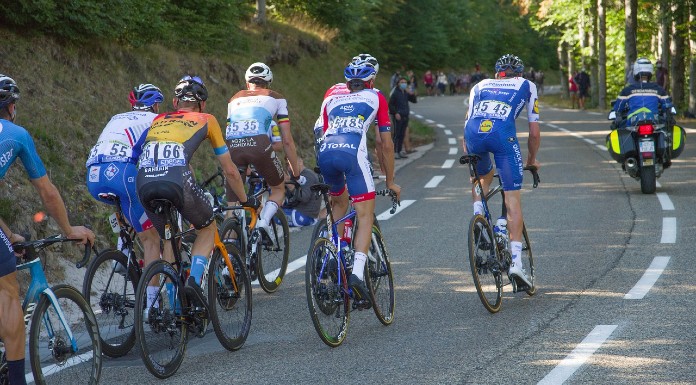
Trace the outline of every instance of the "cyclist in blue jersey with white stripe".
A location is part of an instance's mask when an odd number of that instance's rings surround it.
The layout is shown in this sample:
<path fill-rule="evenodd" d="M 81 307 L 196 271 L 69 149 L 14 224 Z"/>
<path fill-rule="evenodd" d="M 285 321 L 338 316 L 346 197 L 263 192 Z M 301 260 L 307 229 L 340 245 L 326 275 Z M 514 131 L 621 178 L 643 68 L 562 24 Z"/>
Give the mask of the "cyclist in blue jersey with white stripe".
<path fill-rule="evenodd" d="M 23 128 L 13 123 L 16 116 L 16 103 L 20 96 L 20 92 L 15 80 L 0 73 L 0 181 L 4 178 L 8 170 L 17 158 L 21 160 L 31 182 L 38 192 L 41 199 L 48 212 L 56 221 L 60 228 L 68 238 L 81 239 L 83 244 L 87 242 L 93 243 L 95 235 L 92 231 L 82 226 L 72 226 L 69 221 L 66 209 L 60 194 L 48 177 L 44 165 L 37 153 L 31 135 Z M 4 342 L 8 367 L 9 385 L 25 384 L 25 331 L 24 316 L 19 297 L 19 286 L 16 276 L 16 258 L 12 250 L 11 243 L 24 241 L 24 237 L 13 233 L 0 218 L 0 337 Z"/>
<path fill-rule="evenodd" d="M 527 161 L 526 165 L 541 167 L 536 157 L 540 142 L 539 116 L 537 90 L 534 83 L 522 77 L 524 66 L 522 61 L 514 55 L 508 54 L 499 58 L 495 65 L 495 79 L 485 79 L 472 88 L 469 99 L 469 106 L 464 131 L 464 152 L 478 155 L 482 158 L 477 165 L 484 191 L 488 191 L 494 175 L 493 165 L 490 156 L 492 152 L 501 179 L 507 211 L 507 226 L 510 237 L 512 260 L 509 275 L 513 278 L 531 286 L 523 267 L 521 258 L 523 221 L 520 192 L 523 178 L 523 165 L 521 149 L 516 134 L 515 120 L 526 105 L 529 130 Z M 482 214 L 483 208 L 480 197 L 472 187 L 472 196 L 474 200 L 474 214 Z"/>

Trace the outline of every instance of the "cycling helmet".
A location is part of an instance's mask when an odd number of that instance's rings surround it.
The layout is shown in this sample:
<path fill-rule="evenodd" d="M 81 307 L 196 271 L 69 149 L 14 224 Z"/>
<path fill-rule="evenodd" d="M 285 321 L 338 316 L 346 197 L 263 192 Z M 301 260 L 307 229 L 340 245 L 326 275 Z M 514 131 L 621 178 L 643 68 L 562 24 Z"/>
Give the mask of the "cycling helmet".
<path fill-rule="evenodd" d="M 180 79 L 176 86 L 174 91 L 175 95 L 180 101 L 199 102 L 207 100 L 208 96 L 208 90 L 199 76 L 186 75 Z"/>
<path fill-rule="evenodd" d="M 360 62 L 365 62 L 371 65 L 375 68 L 375 76 L 379 71 L 379 64 L 376 58 L 369 54 L 363 53 L 365 54 L 360 54 L 352 58 L 351 62 L 356 63 L 356 64 Z"/>
<path fill-rule="evenodd" d="M 134 87 L 129 96 L 129 100 L 134 111 L 135 110 L 146 110 L 151 109 L 154 104 L 161 103 L 165 100 L 160 89 L 152 84 L 141 84 L 138 86 Z"/>
<path fill-rule="evenodd" d="M 497 60 L 495 64 L 495 69 L 496 73 L 504 72 L 509 69 L 515 74 L 519 74 L 523 73 L 524 69 L 524 65 L 521 59 L 514 55 L 510 54 L 506 54 Z"/>
<path fill-rule="evenodd" d="M 265 64 L 260 62 L 256 62 L 251 65 L 246 71 L 245 76 L 246 82 L 252 83 L 252 80 L 259 79 L 265 82 L 270 84 L 273 79 L 273 75 L 271 69 Z"/>
<path fill-rule="evenodd" d="M 20 95 L 20 91 L 15 81 L 11 78 L 6 75 L 0 74 L 0 107 L 4 107 L 14 102 L 19 99 Z"/>
<path fill-rule="evenodd" d="M 344 73 L 345 78 L 347 81 L 354 80 L 361 80 L 365 82 L 372 80 L 375 76 L 376 72 L 375 68 L 371 65 L 364 62 L 352 62 L 345 68 Z"/>
<path fill-rule="evenodd" d="M 635 80 L 639 80 L 641 76 L 646 76 L 649 81 L 653 73 L 653 66 L 650 60 L 646 58 L 639 58 L 633 65 L 633 75 Z"/>

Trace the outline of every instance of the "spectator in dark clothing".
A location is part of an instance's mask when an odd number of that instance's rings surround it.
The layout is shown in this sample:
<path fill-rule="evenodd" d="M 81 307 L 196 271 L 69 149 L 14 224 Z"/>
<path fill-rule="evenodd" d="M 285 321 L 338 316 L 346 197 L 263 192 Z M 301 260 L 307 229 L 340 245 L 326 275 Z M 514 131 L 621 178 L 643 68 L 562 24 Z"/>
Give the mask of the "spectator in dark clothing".
<path fill-rule="evenodd" d="M 656 83 L 666 91 L 668 92 L 669 80 L 669 76 L 668 71 L 663 65 L 662 60 L 657 60 L 656 65 L 657 68 L 656 73 Z"/>
<path fill-rule="evenodd" d="M 286 198 L 282 208 L 288 220 L 288 224 L 295 227 L 315 225 L 321 209 L 321 200 L 320 196 L 310 190 L 312 185 L 319 183 L 319 179 L 317 174 L 311 170 L 304 167 L 304 163 L 302 159 L 298 157 L 298 166 L 300 170 L 300 175 L 305 177 L 306 181 L 303 185 L 299 186 L 292 184 L 286 184 Z M 286 175 L 286 181 L 290 180 L 289 175 Z"/>
<path fill-rule="evenodd" d="M 578 100 L 580 109 L 583 110 L 585 109 L 585 98 L 589 96 L 590 83 L 590 79 L 589 75 L 584 68 L 575 76 L 575 81 L 578 87 Z"/>
<path fill-rule="evenodd" d="M 396 87 L 392 90 L 389 99 L 389 112 L 392 116 L 394 131 L 393 135 L 395 154 L 395 159 L 406 158 L 408 157 L 403 148 L 404 139 L 409 120 L 410 109 L 409 102 L 417 103 L 416 95 L 408 89 L 408 81 L 405 77 L 401 77 L 398 82 Z"/>

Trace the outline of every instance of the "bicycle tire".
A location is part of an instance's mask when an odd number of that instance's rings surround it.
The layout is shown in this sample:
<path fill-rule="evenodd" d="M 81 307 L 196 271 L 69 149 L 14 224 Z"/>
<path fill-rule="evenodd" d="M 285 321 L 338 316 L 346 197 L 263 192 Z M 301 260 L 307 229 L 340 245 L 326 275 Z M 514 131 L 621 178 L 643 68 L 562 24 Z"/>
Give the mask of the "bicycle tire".
<path fill-rule="evenodd" d="M 222 243 L 228 242 L 232 243 L 237 249 L 246 254 L 246 250 L 242 250 L 241 240 L 242 234 L 242 230 L 241 225 L 238 219 L 234 216 L 224 220 L 224 221 L 220 227 L 220 239 L 224 242 Z"/>
<path fill-rule="evenodd" d="M 523 223 L 523 234 L 522 255 L 523 263 L 527 265 L 528 278 L 532 284 L 530 289 L 526 290 L 526 293 L 530 296 L 536 295 L 536 286 L 534 280 L 534 264 L 531 245 L 527 232 L 526 227 Z"/>
<path fill-rule="evenodd" d="M 97 321 L 103 354 L 113 358 L 120 357 L 127 354 L 133 347 L 135 343 L 134 316 L 135 312 L 135 296 L 140 274 L 139 269 L 130 265 L 127 274 L 117 271 L 116 262 L 123 270 L 127 265 L 128 257 L 120 251 L 111 249 L 101 252 L 88 266 L 84 277 L 82 294 L 95 314 Z"/>
<path fill-rule="evenodd" d="M 377 225 L 373 225 L 372 230 L 371 241 L 366 266 L 368 279 L 366 280 L 372 303 L 375 314 L 381 323 L 386 326 L 390 325 L 394 319 L 395 299 L 394 290 L 393 275 L 391 267 L 381 231 Z"/>
<path fill-rule="evenodd" d="M 350 300 L 347 291 L 338 285 L 337 275 L 340 271 L 336 248 L 331 241 L 325 238 L 318 238 L 313 245 L 311 252 L 307 256 L 305 272 L 305 283 L 308 308 L 314 327 L 322 341 L 330 347 L 338 347 L 346 337 L 350 314 L 349 310 Z M 322 265 L 325 270 L 322 272 Z"/>
<path fill-rule="evenodd" d="M 283 211 L 279 209 L 274 215 L 269 225 L 272 230 L 271 237 L 274 245 L 264 245 L 262 239 L 257 250 L 257 264 L 258 274 L 257 278 L 260 286 L 267 293 L 271 293 L 276 292 L 282 281 L 287 270 L 289 255 L 290 243 L 289 228 L 286 216 Z"/>
<path fill-rule="evenodd" d="M 91 309 L 86 301 L 77 289 L 71 286 L 62 284 L 55 286 L 51 289 L 63 314 L 77 345 L 77 351 L 73 351 L 68 331 L 61 322 L 55 307 L 47 295 L 42 295 L 34 311 L 31 321 L 29 340 L 29 353 L 32 373 L 36 384 L 64 384 L 69 383 L 92 384 L 99 384 L 102 368 L 102 354 L 97 322 Z"/>
<path fill-rule="evenodd" d="M 310 240 L 310 245 L 306 255 L 310 254 L 316 240 L 320 237 L 328 238 L 328 232 L 327 221 L 325 217 L 318 220 L 318 222 L 314 226 L 312 234 Z"/>
<path fill-rule="evenodd" d="M 156 377 L 162 379 L 172 376 L 179 368 L 183 360 L 187 344 L 188 332 L 187 324 L 178 313 L 189 305 L 182 289 L 178 273 L 172 265 L 163 260 L 156 260 L 147 267 L 141 276 L 138 286 L 136 297 L 136 305 L 144 310 L 136 312 L 135 319 L 136 341 L 146 368 Z M 154 277 L 160 286 L 157 302 L 158 307 L 147 307 L 147 292 L 148 284 Z M 165 285 L 166 281 L 173 282 L 172 290 L 176 299 L 170 298 Z M 143 319 L 146 310 L 148 319 Z M 176 298 L 180 304 L 177 309 Z"/>
<path fill-rule="evenodd" d="M 234 244 L 226 241 L 225 246 L 232 265 L 237 289 L 231 284 L 230 275 L 223 272 L 226 267 L 225 260 L 218 250 L 214 250 L 210 263 L 210 267 L 208 275 L 208 295 L 210 318 L 216 335 L 222 346 L 231 351 L 239 350 L 244 344 L 250 331 L 252 316 L 252 288 L 244 263 L 240 257 L 241 253 Z M 223 315 L 225 320 L 220 319 Z"/>
<path fill-rule="evenodd" d="M 500 310 L 502 302 L 502 297 L 503 277 L 500 260 L 495 246 L 492 229 L 489 222 L 482 215 L 476 215 L 470 220 L 468 239 L 468 247 L 470 268 L 475 286 L 479 297 L 482 303 L 487 310 L 492 313 L 496 313 Z"/>

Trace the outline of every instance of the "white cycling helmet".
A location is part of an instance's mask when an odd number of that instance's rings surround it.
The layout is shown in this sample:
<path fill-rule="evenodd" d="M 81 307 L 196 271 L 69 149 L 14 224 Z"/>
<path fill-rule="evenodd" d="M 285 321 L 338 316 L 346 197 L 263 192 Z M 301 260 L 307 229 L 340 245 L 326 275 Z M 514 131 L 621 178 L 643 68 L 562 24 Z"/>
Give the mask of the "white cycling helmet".
<path fill-rule="evenodd" d="M 365 53 L 356 56 L 352 58 L 351 62 L 356 63 L 363 61 L 366 62 L 371 65 L 375 68 L 375 73 L 376 75 L 379 71 L 379 64 L 376 58 L 369 54 Z"/>
<path fill-rule="evenodd" d="M 246 71 L 245 76 L 246 82 L 250 83 L 252 79 L 259 79 L 264 81 L 270 84 L 273 79 L 273 75 L 271 69 L 265 64 L 261 62 L 256 62 L 251 65 Z"/>
<path fill-rule="evenodd" d="M 633 73 L 634 79 L 639 80 L 641 76 L 646 76 L 649 81 L 652 76 L 653 72 L 653 66 L 650 60 L 646 58 L 639 58 L 633 65 Z"/>

